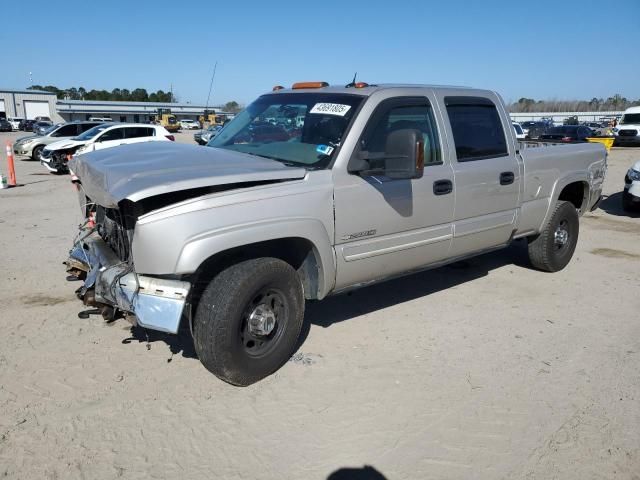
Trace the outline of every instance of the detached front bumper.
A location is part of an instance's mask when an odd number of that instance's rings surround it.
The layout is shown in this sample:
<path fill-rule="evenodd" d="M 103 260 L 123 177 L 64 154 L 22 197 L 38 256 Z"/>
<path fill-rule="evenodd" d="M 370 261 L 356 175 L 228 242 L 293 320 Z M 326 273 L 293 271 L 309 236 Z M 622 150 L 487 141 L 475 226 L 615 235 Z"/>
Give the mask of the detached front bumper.
<path fill-rule="evenodd" d="M 85 282 L 79 293 L 82 297 L 93 291 L 95 303 L 110 306 L 134 316 L 137 324 L 143 327 L 170 333 L 177 333 L 191 284 L 184 281 L 146 276 L 137 274 L 128 263 L 122 262 L 95 231 L 80 237 L 70 252 L 70 256 L 65 263 L 69 272 L 75 274 L 84 272 Z"/>

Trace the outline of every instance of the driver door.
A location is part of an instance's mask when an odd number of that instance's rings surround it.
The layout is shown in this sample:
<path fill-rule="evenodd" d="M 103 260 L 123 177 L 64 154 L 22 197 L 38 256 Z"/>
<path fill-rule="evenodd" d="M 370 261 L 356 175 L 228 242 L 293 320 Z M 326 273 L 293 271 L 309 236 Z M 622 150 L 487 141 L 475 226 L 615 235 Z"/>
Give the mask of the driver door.
<path fill-rule="evenodd" d="M 432 101 L 425 97 L 396 97 L 381 101 L 371 116 L 353 153 L 350 165 L 358 158 L 359 152 L 366 151 L 370 158 L 383 157 L 388 135 L 399 129 L 420 130 L 424 143 L 424 171 L 421 178 L 407 179 L 390 179 L 382 173 L 371 174 L 335 172 L 335 243 L 337 266 L 336 290 L 362 283 L 384 278 L 440 261 L 447 257 L 452 240 L 455 191 L 453 171 L 449 159 L 445 157 L 435 113 L 431 107 Z M 375 171 L 375 160 L 370 167 Z"/>

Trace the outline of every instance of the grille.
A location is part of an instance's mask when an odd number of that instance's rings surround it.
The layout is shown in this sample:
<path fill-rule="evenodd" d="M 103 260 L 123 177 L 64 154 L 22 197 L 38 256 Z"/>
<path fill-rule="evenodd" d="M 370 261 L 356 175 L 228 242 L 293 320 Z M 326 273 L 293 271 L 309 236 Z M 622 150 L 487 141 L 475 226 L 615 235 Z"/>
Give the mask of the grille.
<path fill-rule="evenodd" d="M 130 252 L 130 244 L 128 232 L 124 226 L 124 221 L 118 209 L 108 209 L 97 205 L 95 218 L 98 232 L 101 237 L 111 248 L 117 255 L 121 261 L 128 261 Z"/>
<path fill-rule="evenodd" d="M 623 130 L 619 130 L 618 133 L 619 136 L 635 136 L 638 134 L 637 130 L 629 129 L 625 129 Z"/>

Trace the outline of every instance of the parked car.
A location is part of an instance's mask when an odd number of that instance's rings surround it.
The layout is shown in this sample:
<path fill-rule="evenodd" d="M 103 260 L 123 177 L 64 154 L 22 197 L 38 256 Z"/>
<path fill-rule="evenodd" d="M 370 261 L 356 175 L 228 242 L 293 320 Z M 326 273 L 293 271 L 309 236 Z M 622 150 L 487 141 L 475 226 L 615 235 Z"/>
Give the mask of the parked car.
<path fill-rule="evenodd" d="M 90 116 L 89 121 L 101 122 L 102 123 L 113 122 L 112 118 L 110 117 L 91 117 Z"/>
<path fill-rule="evenodd" d="M 25 119 L 20 122 L 19 126 L 19 130 L 20 130 L 28 132 L 32 132 L 33 130 L 33 126 L 36 122 L 35 120 L 31 119 Z"/>
<path fill-rule="evenodd" d="M 624 113 L 617 126 L 613 130 L 616 145 L 623 145 L 636 144 L 640 143 L 640 107 L 629 107 Z"/>
<path fill-rule="evenodd" d="M 11 132 L 13 129 L 12 125 L 9 121 L 4 118 L 0 118 L 0 132 Z"/>
<path fill-rule="evenodd" d="M 36 122 L 46 122 L 53 123 L 50 117 L 46 116 L 36 116 L 35 119 Z"/>
<path fill-rule="evenodd" d="M 182 119 L 184 120 L 180 120 L 180 127 L 186 130 L 193 129 L 200 129 L 200 124 L 196 121 L 192 119 Z"/>
<path fill-rule="evenodd" d="M 526 135 L 522 128 L 522 126 L 518 123 L 517 122 L 513 122 L 512 124 L 515 132 L 516 138 L 516 139 L 521 140 L 525 139 Z"/>
<path fill-rule="evenodd" d="M 116 147 L 122 145 L 135 143 L 165 141 L 174 141 L 175 139 L 164 127 L 145 124 L 105 123 L 94 127 L 73 138 L 52 143 L 43 149 L 40 160 L 43 166 L 53 173 L 68 173 L 67 161 L 68 155 L 80 155 L 90 152 Z"/>
<path fill-rule="evenodd" d="M 198 358 L 208 370 L 232 385 L 250 385 L 279 369 L 298 347 L 306 299 L 322 300 L 325 296 L 508 246 L 515 239 L 526 239 L 531 265 L 543 271 L 556 272 L 568 265 L 578 241 L 579 216 L 597 207 L 606 170 L 606 149 L 600 144 L 526 147 L 517 143 L 508 114 L 500 97 L 491 91 L 452 87 L 361 85 L 356 89 L 316 82 L 265 94 L 250 105 L 209 142 L 209 148 L 158 142 L 151 145 L 127 145 L 112 151 L 100 151 L 74 158 L 70 165 L 77 178 L 82 212 L 94 222 L 83 228 L 66 263 L 69 273 L 85 280 L 78 295 L 108 316 L 124 313 L 139 326 L 176 334 L 183 316 L 189 322 Z M 298 110 L 304 104 L 305 116 L 297 137 L 287 138 L 278 131 L 265 142 L 266 131 L 254 136 L 254 125 L 266 111 Z"/>
<path fill-rule="evenodd" d="M 521 125 L 525 134 L 526 138 L 531 139 L 536 139 L 540 137 L 543 134 L 554 125 L 549 125 L 549 123 L 545 121 L 528 121 L 521 123 Z"/>
<path fill-rule="evenodd" d="M 194 133 L 194 140 L 200 145 L 206 145 L 210 139 L 218 133 L 223 127 L 216 125 L 210 125 L 206 130 L 202 130 L 198 132 Z"/>
<path fill-rule="evenodd" d="M 47 130 L 54 125 L 49 121 L 37 121 L 33 124 L 32 129 L 33 133 L 37 135 L 44 135 Z"/>
<path fill-rule="evenodd" d="M 594 132 L 588 127 L 577 125 L 564 125 L 566 126 L 553 127 L 547 130 L 545 134 L 540 135 L 539 139 L 544 141 L 565 142 L 569 143 L 576 142 L 586 142 L 587 138 L 595 136 Z"/>
<path fill-rule="evenodd" d="M 19 130 L 20 123 L 24 120 L 23 119 L 22 117 L 8 117 L 7 119 L 12 125 L 13 130 Z"/>
<path fill-rule="evenodd" d="M 627 172 L 624 179 L 624 187 L 622 201 L 623 210 L 629 211 L 640 207 L 640 161 L 638 161 Z"/>
<path fill-rule="evenodd" d="M 81 121 L 77 121 L 64 124 L 60 124 L 50 130 L 44 136 L 34 135 L 19 138 L 14 144 L 13 147 L 14 154 L 20 156 L 29 156 L 34 160 L 40 160 L 41 153 L 45 146 L 49 145 L 62 139 L 75 137 L 96 126 L 101 125 L 101 122 Z"/>

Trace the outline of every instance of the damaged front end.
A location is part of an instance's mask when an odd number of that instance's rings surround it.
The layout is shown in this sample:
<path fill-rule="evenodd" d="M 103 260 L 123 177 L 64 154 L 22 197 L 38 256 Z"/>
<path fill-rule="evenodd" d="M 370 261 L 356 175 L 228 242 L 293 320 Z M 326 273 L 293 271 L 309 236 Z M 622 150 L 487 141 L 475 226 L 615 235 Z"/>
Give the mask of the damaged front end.
<path fill-rule="evenodd" d="M 117 209 L 108 209 L 98 206 L 89 211 L 89 221 L 82 227 L 66 262 L 68 274 L 84 281 L 84 285 L 77 290 L 77 295 L 86 305 L 95 306 L 105 319 L 112 319 L 122 314 L 133 323 L 143 327 L 170 333 L 177 333 L 189 292 L 191 286 L 189 282 L 171 278 L 141 275 L 135 271 L 131 253 L 131 240 L 135 218 L 131 215 L 127 216 Z"/>

